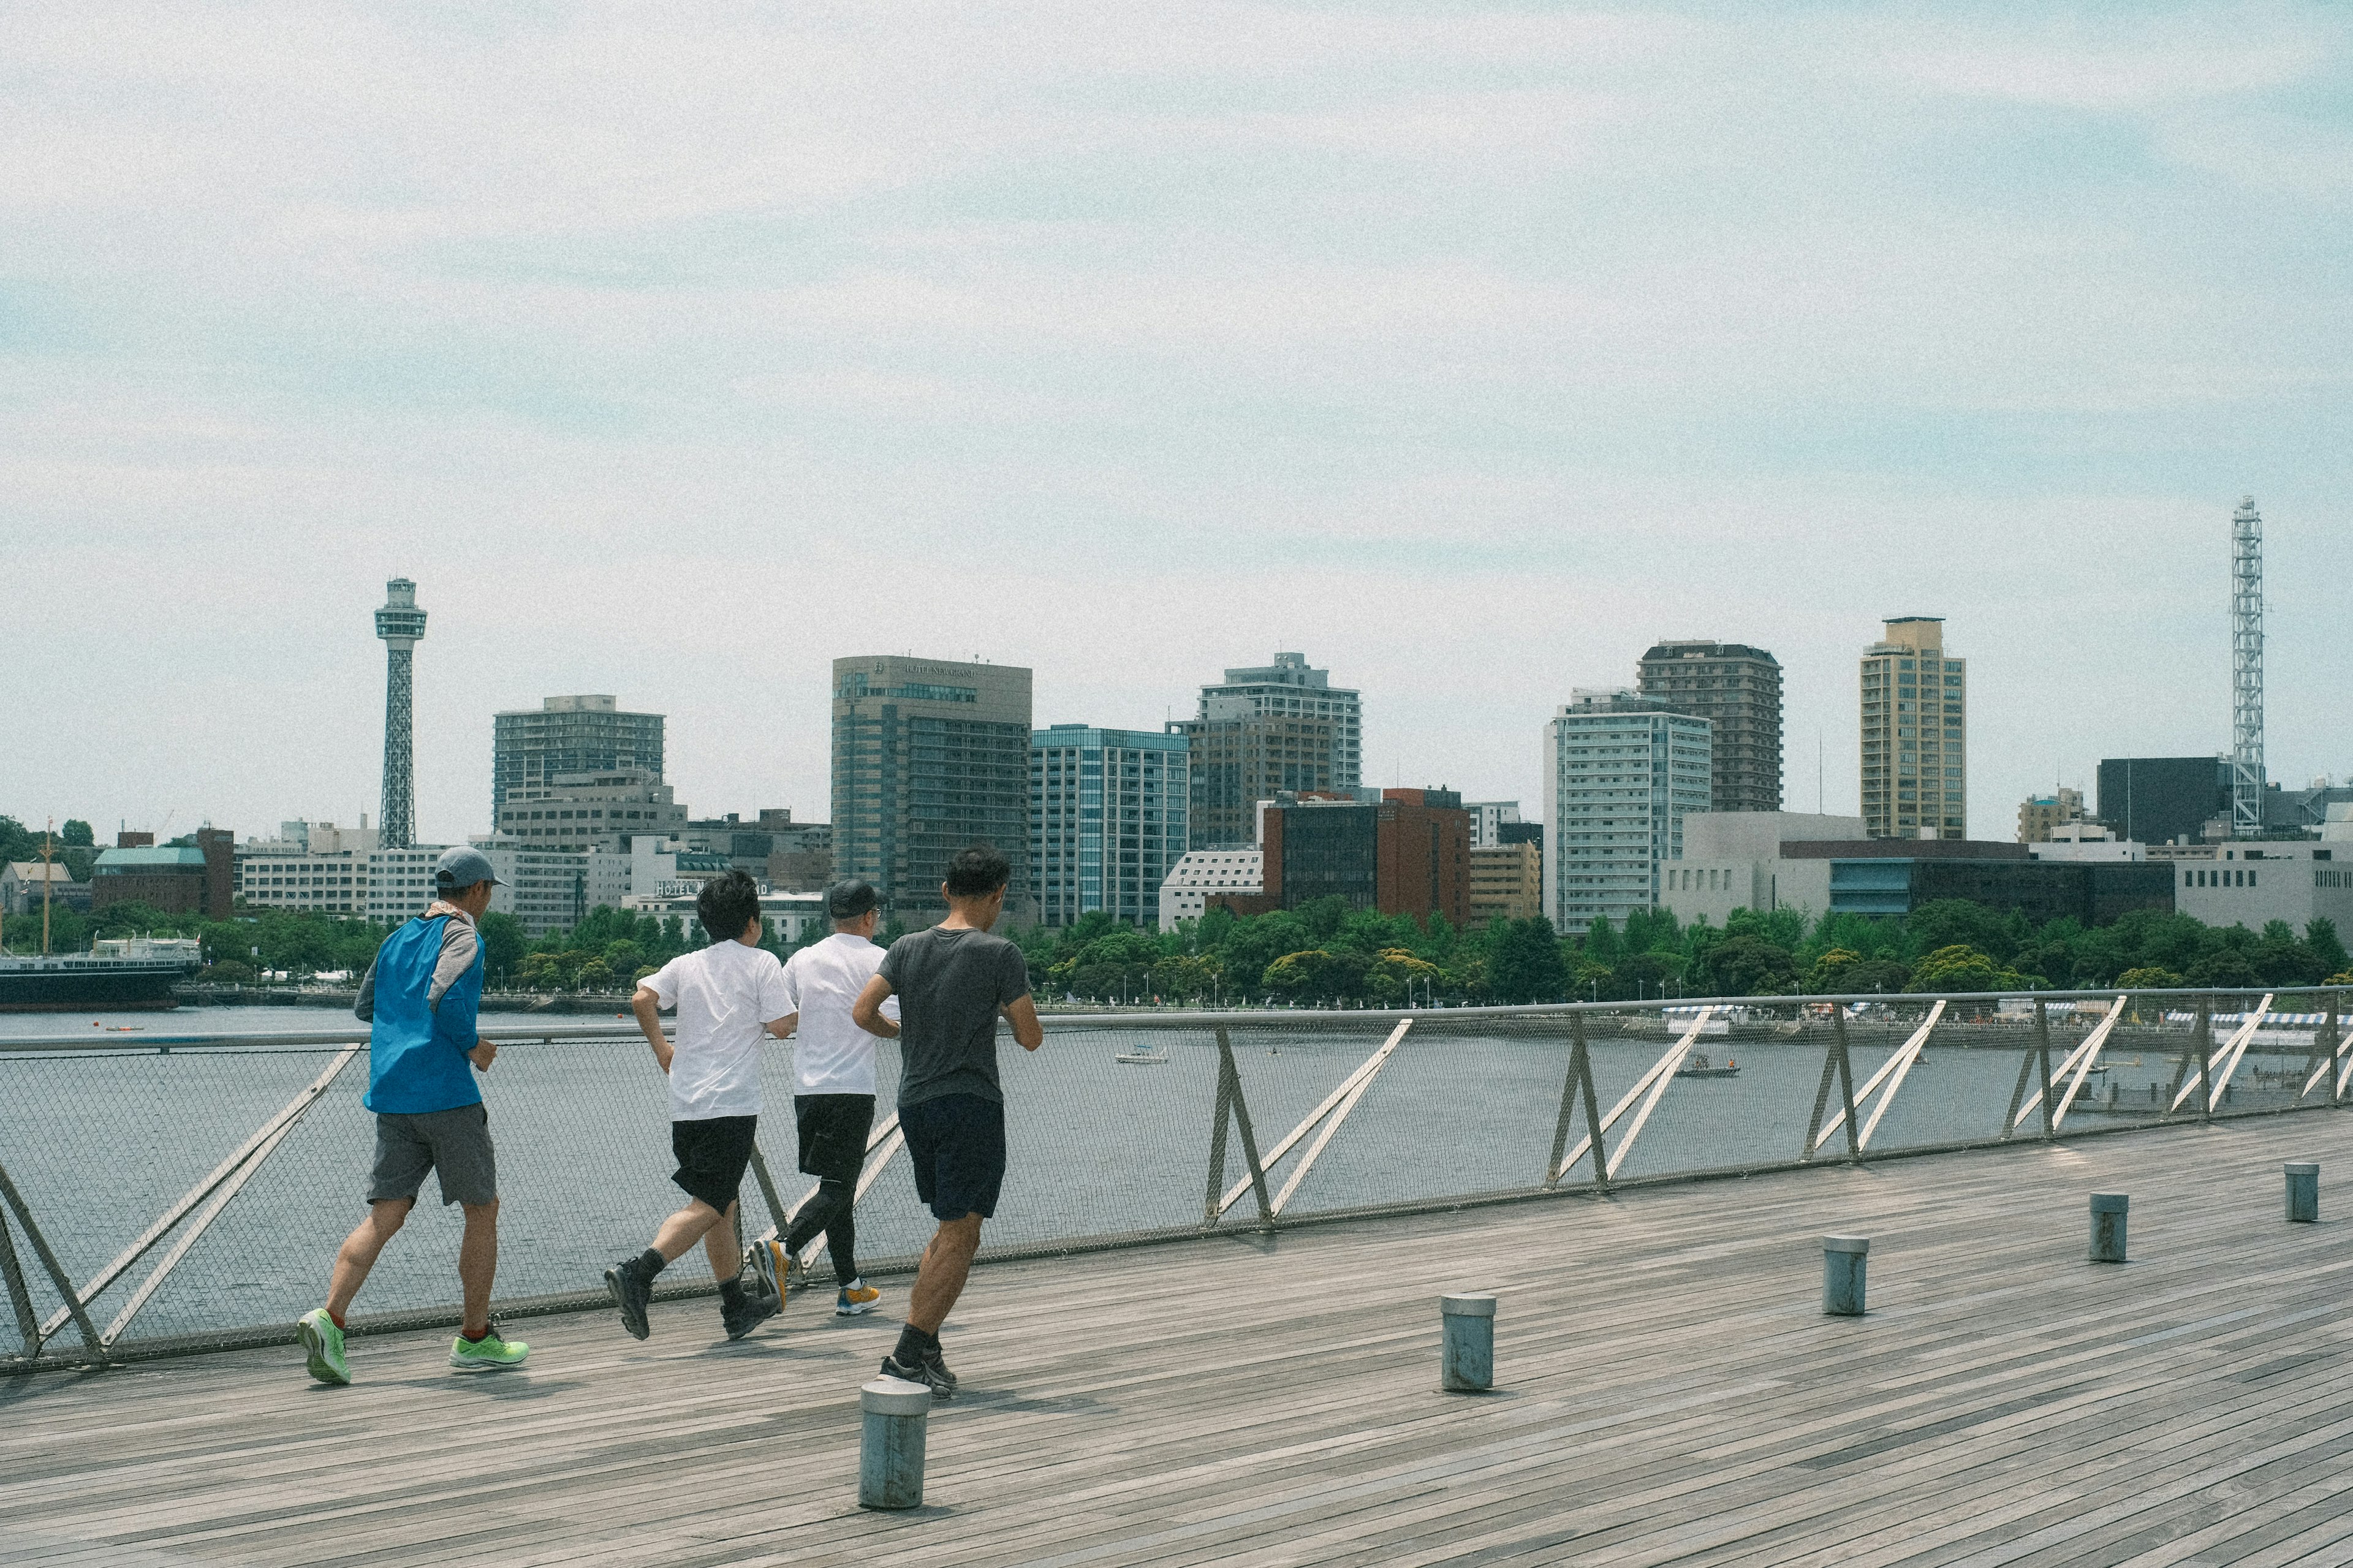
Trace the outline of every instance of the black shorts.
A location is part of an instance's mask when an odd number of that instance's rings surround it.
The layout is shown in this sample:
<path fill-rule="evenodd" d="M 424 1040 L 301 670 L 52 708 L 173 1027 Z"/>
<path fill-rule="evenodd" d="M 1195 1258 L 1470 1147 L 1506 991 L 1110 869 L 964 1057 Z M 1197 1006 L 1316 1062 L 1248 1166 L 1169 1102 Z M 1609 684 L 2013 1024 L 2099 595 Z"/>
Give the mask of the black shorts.
<path fill-rule="evenodd" d="M 953 1221 L 972 1214 L 992 1216 L 1008 1163 L 1002 1103 L 966 1094 L 952 1094 L 900 1107 L 900 1116 L 919 1196 L 941 1221 Z"/>
<path fill-rule="evenodd" d="M 671 1179 L 691 1196 L 723 1212 L 735 1201 L 753 1151 L 757 1120 L 756 1116 L 733 1116 L 672 1121 L 672 1147 L 680 1166 Z"/>
<path fill-rule="evenodd" d="M 819 1094 L 797 1096 L 795 1101 L 799 1171 L 810 1175 L 853 1183 L 861 1171 L 873 1121 L 875 1096 L 864 1094 Z"/>

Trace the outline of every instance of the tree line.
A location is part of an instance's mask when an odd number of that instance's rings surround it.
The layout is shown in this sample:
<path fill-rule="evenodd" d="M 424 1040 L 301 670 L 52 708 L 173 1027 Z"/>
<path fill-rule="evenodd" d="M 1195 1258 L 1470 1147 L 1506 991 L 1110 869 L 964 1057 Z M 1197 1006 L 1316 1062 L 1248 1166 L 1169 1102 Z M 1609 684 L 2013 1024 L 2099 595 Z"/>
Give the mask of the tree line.
<path fill-rule="evenodd" d="M 2282 988 L 2353 983 L 2353 962 L 2331 922 L 2213 928 L 2183 914 L 2137 910 L 2104 927 L 2063 918 L 2045 922 L 1965 900 L 1933 901 L 1901 918 L 1736 910 L 1722 927 L 1661 910 L 1632 915 L 1621 931 L 1601 921 L 1566 938 L 1541 918 L 1460 930 L 1443 919 L 1382 915 L 1330 899 L 1249 918 L 1217 909 L 1166 933 L 1122 924 L 1097 913 L 1062 929 L 1011 928 L 1041 998 L 1124 1002 L 1422 1005 L 1645 999 L 1669 996 L 2173 987 Z M 94 938 L 146 933 L 199 938 L 209 980 L 248 983 L 265 972 L 361 973 L 390 928 L 353 917 L 248 906 L 226 922 L 121 902 L 91 914 L 53 910 L 52 947 L 72 952 Z M 705 939 L 694 922 L 599 907 L 573 928 L 530 940 L 512 917 L 493 912 L 481 920 L 488 979 L 493 989 L 617 994 Z M 14 952 L 38 951 L 39 913 L 8 917 L 4 940 Z M 818 921 L 797 945 L 770 931 L 763 943 L 782 957 L 828 933 Z M 906 930 L 895 921 L 877 935 L 885 945 Z"/>

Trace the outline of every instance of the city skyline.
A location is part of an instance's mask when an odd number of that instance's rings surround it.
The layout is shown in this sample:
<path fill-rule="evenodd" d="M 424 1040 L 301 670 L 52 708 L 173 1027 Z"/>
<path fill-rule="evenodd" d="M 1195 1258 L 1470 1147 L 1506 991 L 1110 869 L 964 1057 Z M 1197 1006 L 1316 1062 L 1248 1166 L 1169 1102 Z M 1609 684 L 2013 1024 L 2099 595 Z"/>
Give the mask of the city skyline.
<path fill-rule="evenodd" d="M 2098 757 L 2209 753 L 2231 745 L 2228 517 L 2249 491 L 2265 518 L 2267 761 L 2284 783 L 2353 770 L 2338 721 L 2353 676 L 2337 602 L 2351 574 L 2353 287 L 2340 240 L 2353 188 L 2353 16 L 2308 5 L 2130 16 L 2070 5 L 1857 16 L 1847 8 L 1627 7 L 1599 16 L 1400 5 L 1360 15 L 1237 16 L 1141 9 L 1074 29 L 1058 10 L 1018 5 L 981 26 L 944 8 L 683 17 L 657 36 L 607 14 L 544 13 L 486 29 L 444 16 L 327 27 L 265 3 L 197 29 L 33 14 L 11 33 L 12 108 L 42 156 L 0 168 L 0 521 L 20 584 L 4 625 L 8 707 L 40 740 L 11 749 L 9 809 L 152 827 L 376 815 L 385 652 L 342 628 L 406 575 L 434 616 L 415 668 L 416 837 L 438 842 L 483 826 L 487 715 L 565 691 L 617 692 L 671 717 L 665 775 L 697 809 L 826 808 L 825 666 L 873 647 L 1034 668 L 1038 721 L 1155 729 L 1221 670 L 1297 648 L 1365 696 L 1363 780 L 1535 799 L 1544 717 L 1575 688 L 1623 683 L 1654 641 L 1700 637 L 1772 649 L 1784 668 L 1785 805 L 1837 811 L 1854 809 L 1852 651 L 1884 617 L 1937 614 L 1973 658 L 1969 833 L 2000 837 L 2020 797 L 2090 782 Z"/>

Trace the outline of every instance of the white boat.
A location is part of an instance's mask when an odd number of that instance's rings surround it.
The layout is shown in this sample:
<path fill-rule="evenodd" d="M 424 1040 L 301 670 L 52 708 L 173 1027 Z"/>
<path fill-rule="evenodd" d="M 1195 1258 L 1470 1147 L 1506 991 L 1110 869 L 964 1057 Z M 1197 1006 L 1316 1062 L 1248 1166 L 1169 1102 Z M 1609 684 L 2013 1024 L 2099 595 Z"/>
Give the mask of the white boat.
<path fill-rule="evenodd" d="M 1140 1049 L 1118 1053 L 1114 1058 L 1117 1063 L 1124 1065 L 1166 1065 L 1172 1059 L 1166 1050 L 1156 1052 L 1147 1047 Z"/>

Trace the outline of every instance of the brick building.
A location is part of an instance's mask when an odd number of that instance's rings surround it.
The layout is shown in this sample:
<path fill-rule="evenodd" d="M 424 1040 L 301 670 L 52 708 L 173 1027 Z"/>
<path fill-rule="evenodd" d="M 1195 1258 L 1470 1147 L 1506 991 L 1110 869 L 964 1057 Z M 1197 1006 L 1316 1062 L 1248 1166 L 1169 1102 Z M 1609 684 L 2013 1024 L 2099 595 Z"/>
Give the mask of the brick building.
<path fill-rule="evenodd" d="M 193 846 L 153 847 L 153 834 L 122 834 L 116 847 L 101 852 L 93 868 L 90 894 L 93 910 L 123 902 L 141 902 L 164 913 L 198 913 L 210 920 L 232 919 L 236 882 L 234 833 L 208 827 L 196 830 Z"/>
<path fill-rule="evenodd" d="M 1245 914 L 1295 907 L 1326 897 L 1339 897 L 1353 907 L 1426 920 L 1436 912 L 1460 928 L 1470 922 L 1470 820 L 1457 792 L 1435 789 L 1394 789 L 1318 795 L 1289 794 L 1278 797 L 1263 813 L 1263 884 L 1258 896 L 1212 894 L 1207 902 Z"/>

